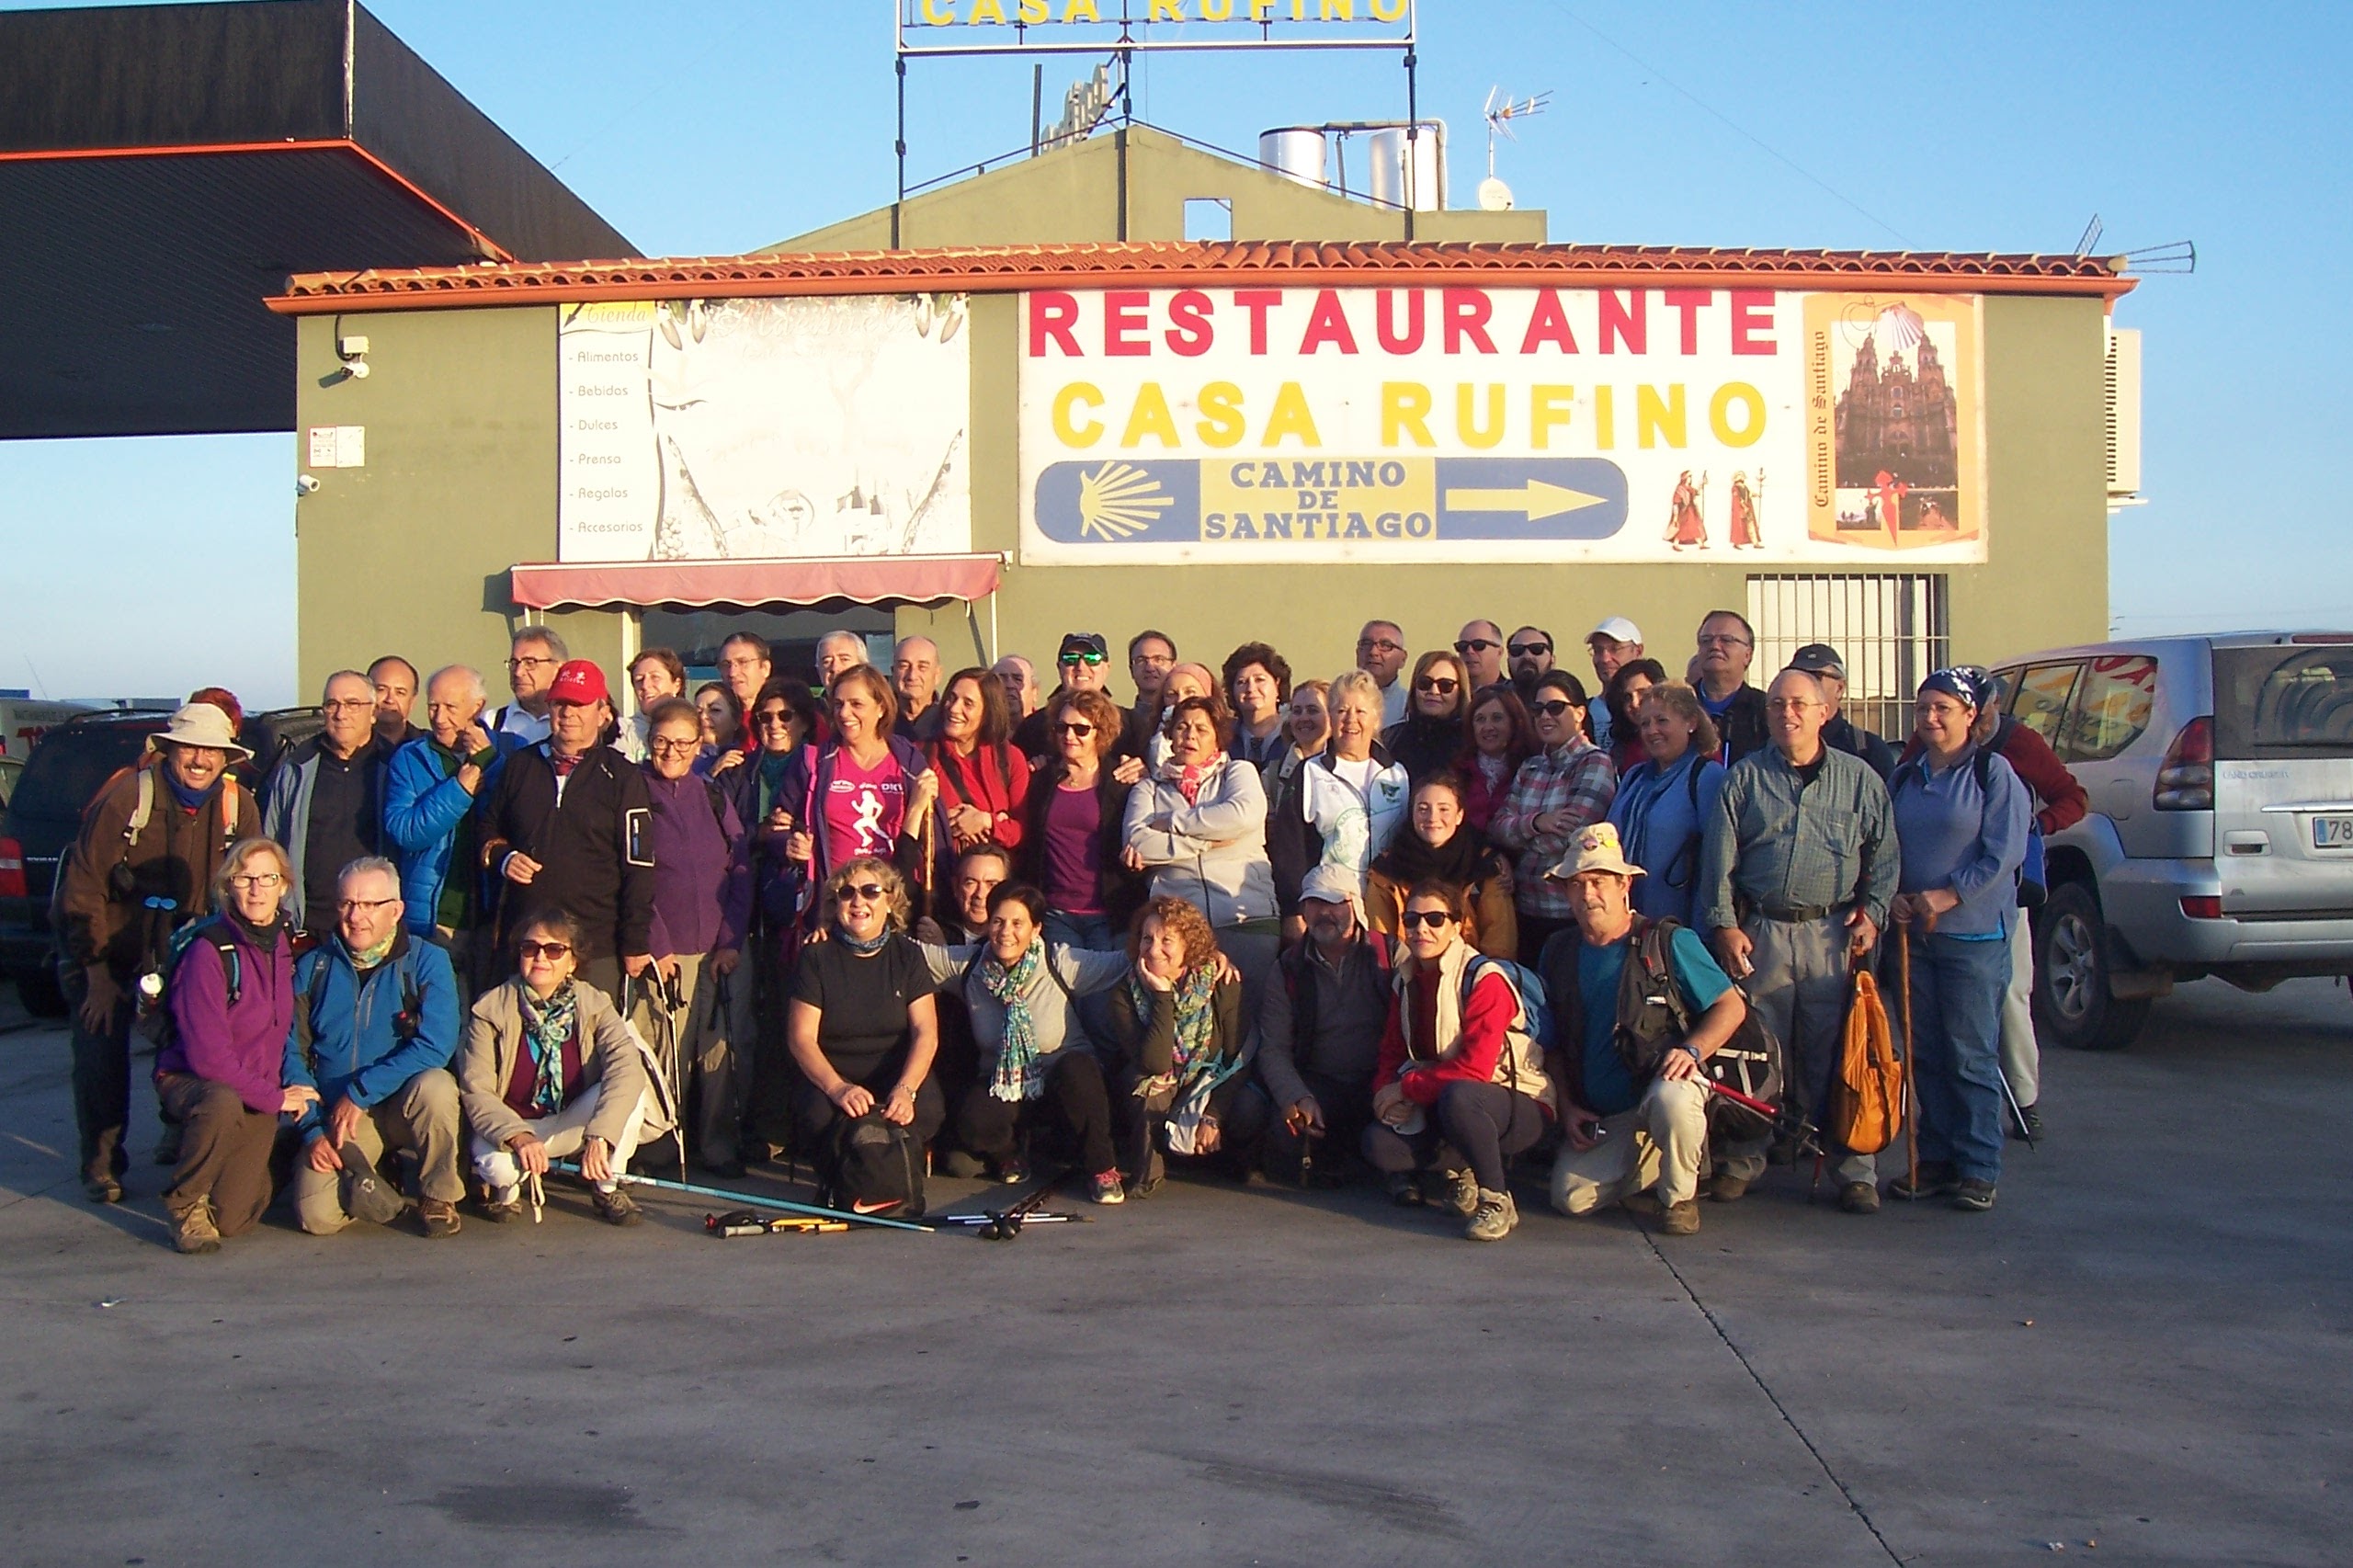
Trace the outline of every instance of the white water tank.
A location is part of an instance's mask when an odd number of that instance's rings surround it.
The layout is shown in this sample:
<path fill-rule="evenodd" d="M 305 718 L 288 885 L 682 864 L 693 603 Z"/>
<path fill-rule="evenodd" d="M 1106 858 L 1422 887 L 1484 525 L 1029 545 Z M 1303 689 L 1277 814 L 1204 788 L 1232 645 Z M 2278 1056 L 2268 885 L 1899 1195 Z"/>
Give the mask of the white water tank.
<path fill-rule="evenodd" d="M 1370 170 L 1368 192 L 1374 201 L 1394 208 L 1438 211 L 1445 206 L 1444 145 L 1442 126 L 1425 121 L 1410 143 L 1404 127 L 1382 128 L 1368 136 Z"/>
<path fill-rule="evenodd" d="M 1294 182 L 1315 188 L 1329 188 L 1326 175 L 1327 144 L 1325 132 L 1322 127 L 1285 127 L 1262 131 L 1259 141 L 1259 161 L 1267 169 Z"/>

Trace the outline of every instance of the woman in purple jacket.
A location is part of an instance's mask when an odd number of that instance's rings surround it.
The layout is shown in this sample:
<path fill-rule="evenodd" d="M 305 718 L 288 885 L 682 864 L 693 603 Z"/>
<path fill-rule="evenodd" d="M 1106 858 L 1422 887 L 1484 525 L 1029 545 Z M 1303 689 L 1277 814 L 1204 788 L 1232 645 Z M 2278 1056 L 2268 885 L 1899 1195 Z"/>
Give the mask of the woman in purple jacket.
<path fill-rule="evenodd" d="M 290 941 L 279 911 L 290 887 L 290 865 L 281 846 L 267 838 L 246 838 L 227 851 L 212 889 L 213 915 L 190 934 L 172 971 L 165 1003 L 171 1026 L 156 1057 L 155 1084 L 165 1113 L 184 1126 L 180 1159 L 164 1199 L 175 1223 L 176 1245 L 184 1254 L 216 1253 L 223 1238 L 242 1234 L 256 1225 L 273 1197 L 268 1161 L 282 1113 L 299 1113 L 318 1096 L 310 1086 L 283 1086 L 281 1070 L 295 1008 Z"/>

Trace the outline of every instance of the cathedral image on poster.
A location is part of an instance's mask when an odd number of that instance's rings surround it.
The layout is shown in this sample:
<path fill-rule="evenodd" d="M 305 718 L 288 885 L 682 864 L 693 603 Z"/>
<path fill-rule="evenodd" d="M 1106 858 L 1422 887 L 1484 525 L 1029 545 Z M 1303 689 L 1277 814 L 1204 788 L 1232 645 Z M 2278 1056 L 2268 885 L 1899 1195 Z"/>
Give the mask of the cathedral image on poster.
<path fill-rule="evenodd" d="M 1808 320 L 1816 392 L 1814 460 L 1830 468 L 1830 485 L 1817 488 L 1812 531 L 1815 537 L 1869 548 L 1910 550 L 1980 540 L 1984 529 L 1974 387 L 1975 302 L 1967 299 L 1849 296 L 1821 299 L 1827 310 Z"/>

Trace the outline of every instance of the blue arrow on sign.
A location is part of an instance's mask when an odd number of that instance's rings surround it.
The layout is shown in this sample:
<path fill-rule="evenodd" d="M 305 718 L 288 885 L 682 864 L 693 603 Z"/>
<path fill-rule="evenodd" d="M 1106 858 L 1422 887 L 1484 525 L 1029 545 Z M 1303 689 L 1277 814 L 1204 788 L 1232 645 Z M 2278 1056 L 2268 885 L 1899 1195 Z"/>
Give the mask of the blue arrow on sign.
<path fill-rule="evenodd" d="M 1439 458 L 1436 463 L 1440 540 L 1598 540 L 1611 537 L 1624 526 L 1628 514 L 1628 483 L 1623 471 L 1608 460 L 1595 458 Z"/>

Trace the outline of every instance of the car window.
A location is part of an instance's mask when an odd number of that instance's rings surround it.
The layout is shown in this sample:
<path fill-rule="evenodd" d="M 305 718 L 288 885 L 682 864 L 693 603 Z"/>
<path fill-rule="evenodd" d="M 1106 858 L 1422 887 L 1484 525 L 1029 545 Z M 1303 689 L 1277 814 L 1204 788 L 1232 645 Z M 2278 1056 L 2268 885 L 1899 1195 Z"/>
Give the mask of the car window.
<path fill-rule="evenodd" d="M 9 801 L 11 813 L 26 818 L 74 821 L 108 778 L 144 752 L 149 730 L 131 724 L 63 728 L 51 731 L 37 746 Z"/>
<path fill-rule="evenodd" d="M 2158 669 L 2156 659 L 2146 655 L 2113 654 L 2093 658 L 2081 675 L 2082 690 L 2075 711 L 2063 728 L 2067 744 L 2058 748 L 2062 760 L 2072 763 L 2107 760 L 2119 755 L 2145 731 L 2153 712 Z"/>
<path fill-rule="evenodd" d="M 2068 705 L 2084 666 L 2077 661 L 2034 665 L 2017 675 L 2014 697 L 2008 710 L 2011 715 L 2056 747 Z"/>
<path fill-rule="evenodd" d="M 2219 758 L 2265 759 L 2311 756 L 2353 756 L 2353 643 L 2220 648 L 2214 651 L 2216 751 Z"/>

